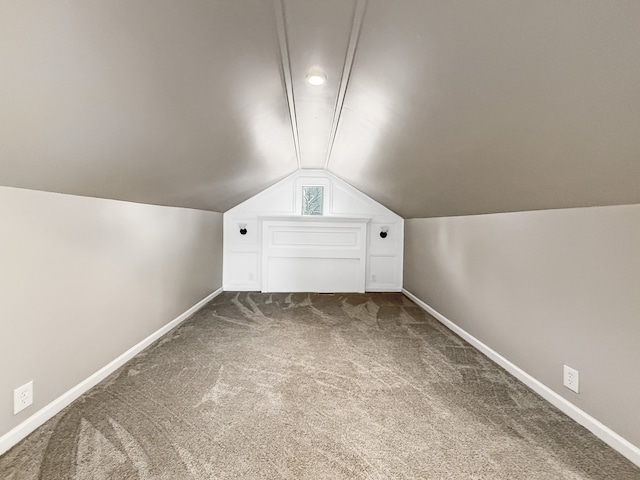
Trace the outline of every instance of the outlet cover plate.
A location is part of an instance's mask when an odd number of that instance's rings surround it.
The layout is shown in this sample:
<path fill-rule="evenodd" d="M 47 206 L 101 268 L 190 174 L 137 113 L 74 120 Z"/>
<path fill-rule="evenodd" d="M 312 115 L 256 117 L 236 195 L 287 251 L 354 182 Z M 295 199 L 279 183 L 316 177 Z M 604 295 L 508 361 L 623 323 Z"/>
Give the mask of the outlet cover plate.
<path fill-rule="evenodd" d="M 566 365 L 564 365 L 563 385 L 576 393 L 579 393 L 579 372 L 576 370 Z"/>
<path fill-rule="evenodd" d="M 31 381 L 26 384 L 14 390 L 14 415 L 25 409 L 33 403 L 33 381 Z"/>

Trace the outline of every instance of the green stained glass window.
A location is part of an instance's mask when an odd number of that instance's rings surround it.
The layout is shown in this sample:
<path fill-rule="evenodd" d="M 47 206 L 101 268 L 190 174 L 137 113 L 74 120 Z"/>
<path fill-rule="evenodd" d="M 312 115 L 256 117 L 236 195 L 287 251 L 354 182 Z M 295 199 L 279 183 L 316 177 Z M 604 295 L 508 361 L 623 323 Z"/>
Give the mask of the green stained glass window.
<path fill-rule="evenodd" d="M 323 186 L 302 186 L 302 215 L 323 215 Z"/>

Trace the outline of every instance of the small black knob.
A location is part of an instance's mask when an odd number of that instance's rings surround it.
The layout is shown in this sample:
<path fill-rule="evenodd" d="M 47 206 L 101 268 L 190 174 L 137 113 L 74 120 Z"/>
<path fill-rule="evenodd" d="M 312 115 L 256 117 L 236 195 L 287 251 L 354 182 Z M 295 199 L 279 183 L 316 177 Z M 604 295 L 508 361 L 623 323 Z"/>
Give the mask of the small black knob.
<path fill-rule="evenodd" d="M 241 228 L 240 230 L 240 234 L 242 235 L 246 235 L 247 231 L 247 229 L 245 228 Z"/>
<path fill-rule="evenodd" d="M 380 237 L 384 239 L 385 238 L 387 237 L 388 233 L 385 231 L 381 231 L 380 233 Z"/>

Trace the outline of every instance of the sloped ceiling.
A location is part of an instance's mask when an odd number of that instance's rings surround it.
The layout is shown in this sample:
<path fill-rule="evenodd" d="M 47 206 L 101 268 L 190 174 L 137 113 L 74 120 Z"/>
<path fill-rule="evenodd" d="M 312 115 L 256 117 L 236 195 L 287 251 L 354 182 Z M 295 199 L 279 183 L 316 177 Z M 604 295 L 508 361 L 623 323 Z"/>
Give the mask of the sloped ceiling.
<path fill-rule="evenodd" d="M 640 2 L 587 0 L 517 2 L 507 0 L 75 0 L 5 0 L 0 3 L 0 185 L 159 204 L 224 211 L 299 168 L 326 168 L 406 218 L 632 203 L 640 203 Z M 304 80 L 312 70 L 322 70 L 328 81 L 318 88 Z"/>

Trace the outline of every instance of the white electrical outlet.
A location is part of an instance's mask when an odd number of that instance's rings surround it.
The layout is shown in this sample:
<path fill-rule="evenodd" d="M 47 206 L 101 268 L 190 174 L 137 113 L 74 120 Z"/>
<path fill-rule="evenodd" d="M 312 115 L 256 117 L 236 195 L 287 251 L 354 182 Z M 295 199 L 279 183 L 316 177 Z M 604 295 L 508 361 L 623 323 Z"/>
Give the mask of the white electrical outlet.
<path fill-rule="evenodd" d="M 376 274 L 372 274 L 371 276 L 371 280 L 372 282 L 376 282 L 377 280 L 377 276 Z"/>
<path fill-rule="evenodd" d="M 33 381 L 31 381 L 26 384 L 14 390 L 14 414 L 18 413 L 33 403 Z"/>
<path fill-rule="evenodd" d="M 564 365 L 563 385 L 576 393 L 579 393 L 579 372 L 576 370 L 566 365 Z"/>

